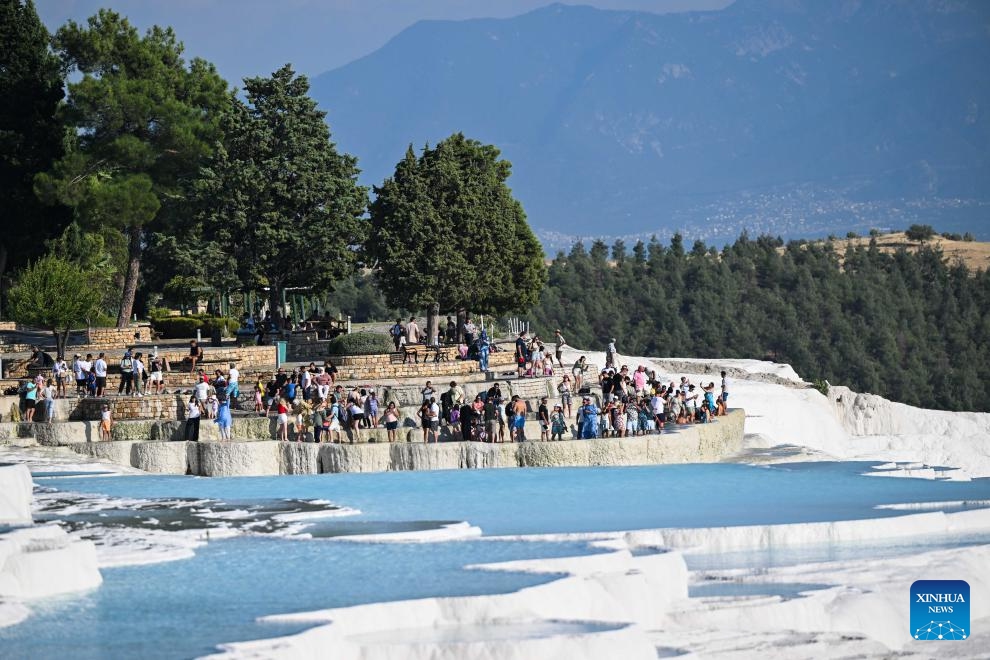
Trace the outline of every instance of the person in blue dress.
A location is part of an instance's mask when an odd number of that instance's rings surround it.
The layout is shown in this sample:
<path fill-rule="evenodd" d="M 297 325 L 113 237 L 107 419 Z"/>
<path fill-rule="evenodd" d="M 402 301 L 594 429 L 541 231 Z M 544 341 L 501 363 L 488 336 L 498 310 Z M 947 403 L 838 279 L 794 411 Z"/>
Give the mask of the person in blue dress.
<path fill-rule="evenodd" d="M 591 402 L 590 397 L 584 397 L 581 408 L 580 407 L 578 413 L 580 420 L 580 438 L 585 439 L 596 438 L 598 434 L 598 417 L 600 412 L 597 406 Z"/>
<path fill-rule="evenodd" d="M 231 441 L 231 435 L 232 419 L 230 409 L 230 398 L 225 396 L 219 399 L 219 404 L 216 421 L 219 431 L 221 441 Z"/>
<path fill-rule="evenodd" d="M 483 329 L 477 342 L 479 359 L 479 367 L 481 372 L 487 372 L 489 367 L 490 344 L 486 330 Z"/>

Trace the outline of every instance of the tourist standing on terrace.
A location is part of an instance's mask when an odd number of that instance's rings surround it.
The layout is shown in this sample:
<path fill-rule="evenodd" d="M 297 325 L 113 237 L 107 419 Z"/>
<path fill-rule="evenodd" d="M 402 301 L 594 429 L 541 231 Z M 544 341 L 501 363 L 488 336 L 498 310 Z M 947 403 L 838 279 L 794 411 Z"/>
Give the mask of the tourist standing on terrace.
<path fill-rule="evenodd" d="M 477 328 L 470 318 L 467 318 L 463 326 L 464 336 L 464 343 L 469 346 L 470 346 L 474 343 L 477 332 Z"/>
<path fill-rule="evenodd" d="M 575 393 L 580 393 L 584 377 L 588 367 L 587 368 L 586 356 L 582 355 L 575 363 L 572 368 L 572 374 L 574 378 L 573 388 Z"/>
<path fill-rule="evenodd" d="M 445 331 L 446 341 L 450 343 L 454 343 L 457 338 L 457 333 L 456 324 L 453 320 L 451 316 L 446 316 L 446 326 Z"/>
<path fill-rule="evenodd" d="M 66 398 L 66 389 L 67 381 L 71 372 L 63 356 L 59 356 L 52 368 L 52 373 L 56 384 L 57 392 L 57 398 Z"/>
<path fill-rule="evenodd" d="M 615 357 L 617 352 L 615 344 L 616 340 L 613 336 L 607 346 L 605 360 L 605 367 L 615 369 Z"/>
<path fill-rule="evenodd" d="M 555 329 L 555 356 L 560 367 L 563 368 L 562 357 L 562 348 L 567 345 L 565 340 L 561 333 L 561 329 Z"/>
<path fill-rule="evenodd" d="M 406 331 L 405 327 L 401 324 L 401 319 L 397 318 L 395 324 L 391 327 L 390 332 L 396 351 L 399 351 L 401 346 L 401 341 Z"/>
<path fill-rule="evenodd" d="M 288 415 L 289 409 L 286 400 L 279 397 L 277 407 L 277 439 L 288 443 Z"/>
<path fill-rule="evenodd" d="M 101 411 L 100 436 L 102 441 L 110 441 L 112 436 L 112 428 L 113 424 L 112 413 L 108 404 L 103 403 Z"/>
<path fill-rule="evenodd" d="M 95 373 L 97 382 L 96 384 L 97 388 L 96 396 L 100 397 L 104 396 L 106 393 L 107 371 L 108 367 L 105 357 L 105 353 L 101 352 L 93 364 L 93 369 Z"/>
<path fill-rule="evenodd" d="M 515 394 L 512 398 L 512 408 L 513 418 L 512 423 L 514 431 L 514 436 L 513 441 L 518 442 L 524 442 L 527 440 L 525 434 L 525 424 L 527 409 L 526 402 Z"/>
<path fill-rule="evenodd" d="M 148 369 L 149 375 L 147 393 L 159 395 L 164 393 L 164 365 L 162 359 L 155 350 L 149 357 L 149 362 Z"/>
<path fill-rule="evenodd" d="M 642 396 L 646 393 L 647 377 L 645 366 L 639 365 L 633 375 L 633 380 L 636 396 Z"/>
<path fill-rule="evenodd" d="M 542 397 L 540 403 L 538 410 L 538 414 L 541 430 L 541 441 L 545 441 L 549 440 L 550 422 L 550 415 L 547 403 L 547 397 Z"/>
<path fill-rule="evenodd" d="M 121 378 L 118 389 L 118 395 L 130 395 L 132 391 L 133 377 L 133 355 L 129 346 L 125 351 L 119 364 L 119 368 L 121 373 Z"/>
<path fill-rule="evenodd" d="M 721 401 L 724 408 L 727 404 L 729 396 L 730 379 L 726 376 L 726 371 L 722 370 L 721 373 Z"/>
<path fill-rule="evenodd" d="M 515 343 L 515 355 L 517 366 L 517 377 L 521 378 L 524 376 L 526 369 L 526 364 L 529 357 L 528 349 L 526 339 L 526 331 L 521 331 Z"/>
<path fill-rule="evenodd" d="M 82 366 L 82 358 L 80 354 L 74 354 L 73 360 L 71 366 L 71 371 L 72 371 L 76 386 L 76 395 L 81 397 L 85 392 L 85 372 Z"/>
<path fill-rule="evenodd" d="M 487 372 L 489 368 L 490 344 L 486 330 L 482 330 L 478 342 L 479 370 L 482 372 Z"/>
<path fill-rule="evenodd" d="M 563 439 L 563 435 L 567 428 L 567 423 L 561 404 L 556 404 L 553 411 L 550 416 L 551 430 L 551 440 L 559 441 Z"/>
<path fill-rule="evenodd" d="M 418 344 L 421 338 L 421 333 L 416 321 L 415 317 L 411 317 L 406 327 L 406 344 L 411 345 Z"/>
<path fill-rule="evenodd" d="M 434 389 L 432 387 L 431 381 L 427 381 L 425 387 L 421 391 L 422 397 L 424 403 L 429 401 L 434 397 L 435 393 Z"/>
<path fill-rule="evenodd" d="M 184 436 L 185 441 L 189 441 L 198 442 L 199 434 L 200 421 L 202 413 L 202 405 L 196 395 L 192 395 L 187 403 L 186 410 L 186 420 Z"/>
<path fill-rule="evenodd" d="M 396 441 L 396 432 L 398 427 L 399 417 L 399 412 L 394 401 L 390 401 L 387 406 L 383 416 L 383 419 L 387 433 L 388 442 L 392 443 Z"/>
<path fill-rule="evenodd" d="M 231 433 L 232 421 L 230 409 L 230 399 L 225 397 L 220 399 L 216 417 L 216 421 L 218 428 L 221 441 L 231 441 Z"/>
<path fill-rule="evenodd" d="M 92 369 L 93 357 L 91 353 L 87 353 L 84 360 L 80 361 L 84 382 L 84 394 L 93 394 L 95 391 L 95 385 L 92 389 L 89 386 L 91 378 L 95 384 L 95 376 Z"/>
<path fill-rule="evenodd" d="M 440 409 L 433 397 L 424 401 L 420 408 L 417 412 L 417 416 L 420 418 L 423 431 L 424 443 L 428 443 L 430 434 L 434 439 L 434 443 L 438 443 Z"/>
<path fill-rule="evenodd" d="M 42 404 L 42 415 L 41 420 L 45 422 L 51 422 L 54 414 L 54 408 L 57 391 L 53 379 L 48 379 L 43 387 L 41 388 L 40 393 Z"/>
<path fill-rule="evenodd" d="M 599 424 L 598 420 L 598 416 L 600 412 L 597 406 L 592 403 L 590 397 L 585 396 L 582 400 L 582 405 L 578 410 L 579 436 L 583 439 L 589 439 L 597 437 Z"/>
<path fill-rule="evenodd" d="M 229 365 L 228 375 L 227 394 L 233 408 L 240 408 L 238 396 L 240 395 L 239 386 L 239 378 L 240 374 L 235 363 L 231 362 Z"/>
<path fill-rule="evenodd" d="M 143 396 L 142 392 L 145 376 L 146 378 L 146 369 L 142 359 L 143 353 L 139 352 L 134 355 L 132 362 L 133 374 L 132 380 L 133 380 L 135 394 L 138 398 Z"/>
<path fill-rule="evenodd" d="M 562 379 L 561 383 L 556 387 L 561 401 L 561 407 L 569 418 L 572 413 L 572 407 L 571 409 L 572 399 L 571 382 L 569 376 L 565 374 Z"/>

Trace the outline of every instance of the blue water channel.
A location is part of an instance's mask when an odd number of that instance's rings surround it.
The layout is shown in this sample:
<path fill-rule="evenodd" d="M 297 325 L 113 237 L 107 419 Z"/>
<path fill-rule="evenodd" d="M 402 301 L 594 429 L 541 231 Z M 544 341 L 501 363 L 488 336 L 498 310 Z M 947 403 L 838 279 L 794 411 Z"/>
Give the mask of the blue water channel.
<path fill-rule="evenodd" d="M 431 543 L 348 542 L 339 537 L 362 533 L 430 529 L 461 520 L 481 528 L 485 536 L 612 531 L 657 528 L 809 522 L 905 515 L 904 511 L 873 508 L 883 504 L 990 500 L 990 480 L 959 482 L 865 476 L 869 463 L 798 463 L 762 467 L 726 464 L 604 468 L 511 469 L 236 478 L 204 478 L 169 476 L 35 476 L 36 485 L 49 494 L 49 506 L 37 516 L 85 533 L 102 525 L 148 527 L 148 521 L 185 526 L 200 524 L 177 509 L 183 499 L 196 499 L 200 508 L 281 511 L 316 500 L 361 510 L 360 515 L 307 522 L 312 538 L 276 536 L 263 526 L 243 536 L 210 541 L 189 559 L 147 565 L 103 569 L 104 585 L 90 593 L 30 603 L 34 613 L 26 622 L 0 630 L 0 656 L 7 658 L 188 658 L 210 653 L 218 643 L 287 634 L 300 628 L 255 623 L 258 616 L 374 602 L 444 595 L 502 593 L 554 579 L 550 576 L 464 570 L 470 564 L 584 554 L 595 551 L 578 541 L 550 542 L 479 539 Z M 115 498 L 139 498 L 147 503 L 88 515 L 61 515 L 53 491 L 68 502 L 82 493 Z M 754 553 L 740 553 L 735 564 L 767 564 Z M 936 539 L 919 538 L 918 547 L 941 547 Z M 825 556 L 855 557 L 855 551 L 838 552 L 833 547 Z M 700 587 L 703 594 L 717 595 L 718 587 Z M 911 543 L 899 538 L 898 547 L 910 549 Z M 977 535 L 965 543 L 989 542 Z M 810 557 L 825 551 L 809 549 Z"/>

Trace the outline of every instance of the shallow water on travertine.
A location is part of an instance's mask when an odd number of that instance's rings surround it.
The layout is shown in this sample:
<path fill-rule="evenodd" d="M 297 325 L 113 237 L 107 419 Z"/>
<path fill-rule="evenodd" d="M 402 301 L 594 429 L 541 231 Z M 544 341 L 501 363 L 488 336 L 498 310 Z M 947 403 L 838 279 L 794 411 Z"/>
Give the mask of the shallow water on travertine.
<path fill-rule="evenodd" d="M 161 476 L 38 477 L 38 518 L 60 521 L 78 534 L 99 540 L 106 529 L 123 535 L 176 530 L 195 535 L 213 530 L 214 538 L 186 560 L 104 569 L 104 586 L 88 594 L 32 604 L 35 614 L 24 623 L 0 631 L 4 658 L 191 657 L 210 652 L 217 643 L 286 634 L 301 628 L 254 623 L 257 616 L 408 598 L 507 592 L 549 580 L 555 576 L 464 570 L 465 565 L 594 553 L 585 543 L 561 537 L 559 542 L 475 539 L 428 543 L 348 542 L 341 538 L 358 534 L 415 533 L 440 529 L 451 522 L 466 521 L 489 537 L 683 527 L 795 523 L 897 516 L 905 511 L 875 506 L 924 502 L 954 502 L 990 499 L 990 481 L 945 482 L 860 476 L 870 468 L 867 463 L 804 463 L 756 467 L 741 465 L 689 465 L 618 468 L 529 469 L 209 479 Z M 723 553 L 715 566 L 701 556 L 688 560 L 692 568 L 769 565 L 783 561 L 850 559 L 876 552 L 877 544 L 797 549 L 768 557 L 766 552 Z M 704 595 L 733 595 L 733 587 L 702 587 Z M 890 549 L 908 553 L 915 543 L 900 538 Z M 987 542 L 987 538 L 976 536 L 944 541 L 948 544 Z M 942 547 L 939 540 L 918 538 L 917 547 Z M 219 539 L 219 531 L 233 529 L 239 536 Z M 799 598 L 797 586 L 786 595 Z"/>

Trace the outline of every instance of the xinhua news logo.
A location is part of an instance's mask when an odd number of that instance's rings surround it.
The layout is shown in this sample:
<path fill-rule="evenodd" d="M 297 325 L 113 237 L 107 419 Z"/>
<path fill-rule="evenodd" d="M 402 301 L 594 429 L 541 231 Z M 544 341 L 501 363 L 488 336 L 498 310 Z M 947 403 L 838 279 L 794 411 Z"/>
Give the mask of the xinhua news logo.
<path fill-rule="evenodd" d="M 917 640 L 931 640 L 935 641 L 964 640 L 970 636 L 970 585 L 964 580 L 917 580 L 911 586 L 910 593 L 911 603 L 910 616 L 911 636 Z"/>

